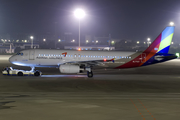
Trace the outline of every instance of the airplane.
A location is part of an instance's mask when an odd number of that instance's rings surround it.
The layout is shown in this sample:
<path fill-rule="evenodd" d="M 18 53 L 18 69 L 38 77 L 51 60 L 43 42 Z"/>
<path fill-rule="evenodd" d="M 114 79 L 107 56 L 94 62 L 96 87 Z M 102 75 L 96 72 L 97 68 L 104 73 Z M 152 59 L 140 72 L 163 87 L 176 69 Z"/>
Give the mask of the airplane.
<path fill-rule="evenodd" d="M 160 34 L 146 50 L 142 52 L 136 52 L 104 51 L 83 51 L 63 50 L 41 49 L 34 49 L 24 50 L 9 58 L 9 61 L 13 64 L 21 66 L 29 66 L 34 73 L 34 76 L 40 76 L 40 71 L 36 70 L 35 71 L 35 67 L 58 67 L 61 73 L 80 73 L 86 71 L 87 71 L 87 75 L 89 78 L 93 77 L 92 67 L 97 66 L 118 69 L 129 68 L 145 66 L 163 62 L 177 58 L 177 56 L 173 54 L 168 54 L 168 53 L 174 33 L 175 26 L 167 26 Z"/>

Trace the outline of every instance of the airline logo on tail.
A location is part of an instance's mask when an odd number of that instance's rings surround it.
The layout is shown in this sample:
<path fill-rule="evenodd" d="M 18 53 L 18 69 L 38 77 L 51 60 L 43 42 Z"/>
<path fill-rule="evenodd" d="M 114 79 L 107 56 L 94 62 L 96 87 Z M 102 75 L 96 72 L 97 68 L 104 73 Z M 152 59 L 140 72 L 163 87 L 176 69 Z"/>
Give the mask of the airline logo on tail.
<path fill-rule="evenodd" d="M 170 27 L 166 27 L 154 41 L 145 51 L 132 60 L 116 68 L 119 68 L 117 69 L 121 68 L 125 68 L 136 67 L 143 66 L 156 63 L 161 61 L 162 60 L 163 61 L 164 61 L 176 58 L 177 57 L 171 54 L 168 54 L 168 53 L 171 43 L 174 33 L 174 31 L 175 27 L 173 26 L 168 26 Z M 160 59 L 159 58 L 157 62 L 156 56 L 161 56 L 161 60 Z M 140 61 L 138 62 L 133 62 L 135 61 Z M 166 57 L 163 57 L 164 56 Z"/>
<path fill-rule="evenodd" d="M 144 52 L 148 53 L 150 52 L 155 53 L 153 52 L 158 53 L 168 53 L 171 43 L 174 33 L 174 28 L 176 27 L 172 26 L 170 27 L 166 27 L 164 30 L 154 41 Z"/>

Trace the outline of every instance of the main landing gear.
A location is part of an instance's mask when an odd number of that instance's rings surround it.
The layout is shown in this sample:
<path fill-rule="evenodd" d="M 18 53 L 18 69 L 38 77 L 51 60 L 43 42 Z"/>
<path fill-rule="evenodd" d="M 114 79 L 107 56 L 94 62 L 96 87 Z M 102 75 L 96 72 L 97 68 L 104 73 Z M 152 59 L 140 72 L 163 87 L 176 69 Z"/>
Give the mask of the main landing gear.
<path fill-rule="evenodd" d="M 40 76 L 41 74 L 42 73 L 38 70 L 35 70 L 35 67 L 31 67 L 31 71 L 34 72 L 34 76 Z"/>
<path fill-rule="evenodd" d="M 91 69 L 92 68 L 86 68 L 87 74 L 88 77 L 91 78 L 93 77 L 93 73 Z"/>

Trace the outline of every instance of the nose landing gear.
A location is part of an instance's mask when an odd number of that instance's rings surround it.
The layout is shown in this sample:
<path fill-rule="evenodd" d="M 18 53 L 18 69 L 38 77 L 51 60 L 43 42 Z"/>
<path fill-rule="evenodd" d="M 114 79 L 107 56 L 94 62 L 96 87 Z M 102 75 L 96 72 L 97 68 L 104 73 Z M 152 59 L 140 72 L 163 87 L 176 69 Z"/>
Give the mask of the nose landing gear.
<path fill-rule="evenodd" d="M 34 72 L 34 76 L 40 76 L 41 74 L 42 73 L 38 70 L 35 70 L 35 67 L 31 67 L 31 71 Z"/>

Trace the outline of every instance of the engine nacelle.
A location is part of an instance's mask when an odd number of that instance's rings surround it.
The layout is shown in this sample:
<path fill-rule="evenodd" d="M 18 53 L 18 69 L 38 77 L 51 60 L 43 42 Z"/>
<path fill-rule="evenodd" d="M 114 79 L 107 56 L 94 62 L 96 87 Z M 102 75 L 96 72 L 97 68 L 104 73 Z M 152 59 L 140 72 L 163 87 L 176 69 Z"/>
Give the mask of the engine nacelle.
<path fill-rule="evenodd" d="M 75 65 L 70 65 L 66 64 L 68 65 L 60 65 L 59 69 L 61 73 L 79 73 L 83 70 L 79 67 L 81 66 Z"/>

